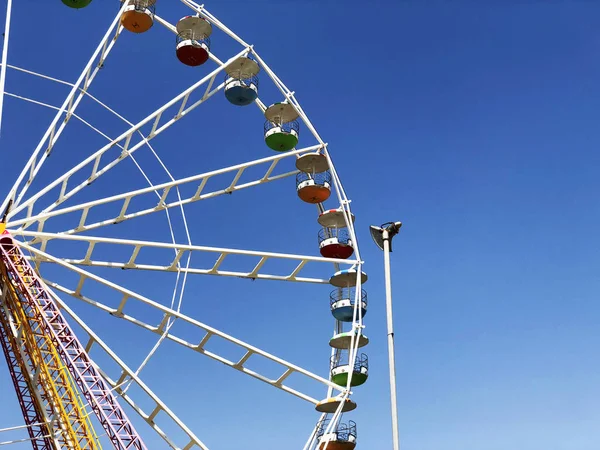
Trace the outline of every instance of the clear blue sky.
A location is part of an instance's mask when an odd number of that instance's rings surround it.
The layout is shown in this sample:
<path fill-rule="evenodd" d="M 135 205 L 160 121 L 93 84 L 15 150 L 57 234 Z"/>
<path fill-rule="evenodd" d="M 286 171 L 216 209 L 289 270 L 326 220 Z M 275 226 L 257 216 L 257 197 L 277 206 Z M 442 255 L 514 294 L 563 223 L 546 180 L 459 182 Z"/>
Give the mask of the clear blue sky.
<path fill-rule="evenodd" d="M 589 1 L 315 1 L 245 2 L 221 0 L 205 6 L 251 44 L 294 92 L 330 148 L 357 219 L 356 225 L 367 272 L 370 307 L 366 320 L 371 368 L 369 383 L 355 391 L 359 408 L 345 418 L 358 422 L 359 448 L 390 449 L 382 256 L 368 236 L 368 225 L 399 219 L 405 222 L 392 258 L 396 329 L 401 442 L 404 450 L 597 450 L 599 411 L 598 318 L 598 238 L 594 238 L 600 213 L 597 201 L 600 138 L 595 123 L 600 92 L 600 34 L 597 21 L 600 5 Z M 317 415 L 308 404 L 191 352 L 167 343 L 142 376 L 212 449 L 301 447 Z M 198 277 L 190 280 L 184 303 L 185 313 L 326 376 L 331 328 L 327 287 Z M 291 178 L 270 186 L 196 204 L 188 208 L 194 243 L 317 255 L 315 210 L 297 200 Z M 87 10 L 71 11 L 56 0 L 18 0 L 16 4 L 9 62 L 73 82 L 116 12 L 117 2 L 95 0 Z M 174 37 L 158 25 L 144 36 L 123 35 L 91 91 L 132 120 L 138 120 L 213 68 L 185 69 L 174 57 Z M 262 141 L 262 120 L 256 108 L 236 109 L 219 94 L 156 141 L 156 148 L 179 177 L 271 155 Z M 1 140 L 2 192 L 6 192 L 52 116 L 47 110 L 7 98 Z M 69 300 L 70 304 L 134 367 L 155 342 L 155 336 Z M 73 125 L 47 165 L 49 180 L 104 143 L 80 125 Z M 9 71 L 7 90 L 58 105 L 67 91 Z M 119 273 L 113 275 L 121 282 L 166 304 L 172 287 L 153 275 Z M 0 428 L 22 423 L 3 360 L 0 364 Z M 145 185 L 128 162 L 89 197 Z M 124 235 L 163 241 L 170 239 L 162 222 L 142 221 L 136 225 L 123 224 Z M 80 114 L 113 137 L 124 127 L 90 103 L 83 103 Z M 187 11 L 178 2 L 157 1 L 158 13 L 174 22 Z M 223 58 L 234 53 L 223 35 L 215 33 L 212 49 Z M 261 95 L 266 103 L 281 101 L 262 76 Z M 140 425 L 152 450 L 166 447 Z M 313 143 L 304 129 L 300 143 Z M 148 172 L 160 182 L 161 174 L 151 167 Z"/>

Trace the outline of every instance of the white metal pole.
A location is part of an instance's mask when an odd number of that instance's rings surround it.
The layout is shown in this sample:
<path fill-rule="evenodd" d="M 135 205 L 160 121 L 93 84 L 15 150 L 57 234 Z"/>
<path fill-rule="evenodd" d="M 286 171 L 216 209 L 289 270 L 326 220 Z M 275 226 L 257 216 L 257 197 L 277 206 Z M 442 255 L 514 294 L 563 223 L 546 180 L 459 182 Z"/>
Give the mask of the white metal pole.
<path fill-rule="evenodd" d="M 398 412 L 397 409 L 396 384 L 395 353 L 392 306 L 391 283 L 390 256 L 390 235 L 388 230 L 384 229 L 382 233 L 383 240 L 386 299 L 387 326 L 388 334 L 389 371 L 390 373 L 390 394 L 391 402 L 392 426 L 393 450 L 399 450 Z"/>
<path fill-rule="evenodd" d="M 12 0 L 7 0 L 6 18 L 4 36 L 2 56 L 2 65 L 0 71 L 0 131 L 1 129 L 2 118 L 3 112 L 3 104 L 5 88 L 6 72 L 7 67 L 8 47 L 10 30 L 10 26 L 12 6 Z"/>

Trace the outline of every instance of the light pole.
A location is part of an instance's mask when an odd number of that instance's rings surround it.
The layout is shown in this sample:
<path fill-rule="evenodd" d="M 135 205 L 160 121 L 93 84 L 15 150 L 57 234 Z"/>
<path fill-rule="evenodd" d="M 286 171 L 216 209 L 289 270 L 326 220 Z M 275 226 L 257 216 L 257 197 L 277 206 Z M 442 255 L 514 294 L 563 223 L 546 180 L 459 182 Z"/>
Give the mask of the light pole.
<path fill-rule="evenodd" d="M 399 450 L 398 412 L 397 409 L 396 386 L 395 361 L 395 352 L 392 307 L 391 284 L 390 261 L 390 256 L 389 254 L 392 250 L 391 240 L 398 233 L 402 225 L 402 222 L 388 222 L 379 227 L 375 226 L 370 227 L 371 236 L 379 248 L 383 250 L 384 254 L 384 265 L 386 296 L 386 308 L 387 320 L 390 387 L 392 422 L 392 428 L 393 450 Z"/>

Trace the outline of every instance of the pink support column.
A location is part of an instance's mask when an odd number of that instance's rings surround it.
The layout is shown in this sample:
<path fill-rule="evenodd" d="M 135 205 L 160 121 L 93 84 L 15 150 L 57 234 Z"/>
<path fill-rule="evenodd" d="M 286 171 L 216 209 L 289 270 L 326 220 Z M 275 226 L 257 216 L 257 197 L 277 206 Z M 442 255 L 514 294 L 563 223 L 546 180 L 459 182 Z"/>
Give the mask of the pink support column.
<path fill-rule="evenodd" d="M 2 348 L 16 392 L 18 400 L 25 422 L 32 446 L 34 450 L 55 450 L 49 437 L 49 432 L 48 428 L 44 423 L 44 417 L 41 411 L 42 405 L 39 405 L 33 394 L 34 387 L 29 379 L 25 369 L 25 365 L 21 358 L 17 348 L 15 348 L 9 337 L 11 332 L 9 328 L 9 319 L 0 305 L 0 344 Z"/>
<path fill-rule="evenodd" d="M 119 404 L 111 389 L 100 374 L 54 302 L 46 291 L 45 287 L 18 247 L 13 242 L 9 235 L 4 234 L 0 242 L 0 256 L 7 268 L 7 272 L 19 295 L 20 300 L 43 318 L 44 327 L 46 332 L 51 338 L 65 364 L 105 430 L 115 449 L 120 450 L 134 449 L 139 450 L 148 450 Z"/>

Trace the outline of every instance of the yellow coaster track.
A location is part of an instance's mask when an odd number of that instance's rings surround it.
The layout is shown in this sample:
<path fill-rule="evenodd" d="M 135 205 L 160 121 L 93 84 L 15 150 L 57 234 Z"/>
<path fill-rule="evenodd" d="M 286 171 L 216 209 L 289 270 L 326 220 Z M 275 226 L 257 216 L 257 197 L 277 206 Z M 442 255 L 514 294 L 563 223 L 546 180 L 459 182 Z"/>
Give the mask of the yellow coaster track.
<path fill-rule="evenodd" d="M 61 449 L 86 450 L 102 450 L 90 420 L 86 413 L 82 399 L 72 378 L 62 361 L 50 337 L 44 331 L 40 308 L 34 307 L 26 301 L 22 301 L 18 289 L 8 275 L 5 264 L 10 264 L 10 261 L 0 260 L 0 271 L 1 281 L 5 288 L 4 303 L 14 319 L 14 326 L 16 330 L 16 343 L 27 357 L 26 362 L 29 366 L 29 372 L 34 375 L 34 382 L 41 393 L 41 397 L 46 414 L 53 422 L 50 427 Z M 27 285 L 30 281 L 27 276 L 22 276 L 22 281 Z M 18 264 L 16 269 L 22 273 Z"/>

